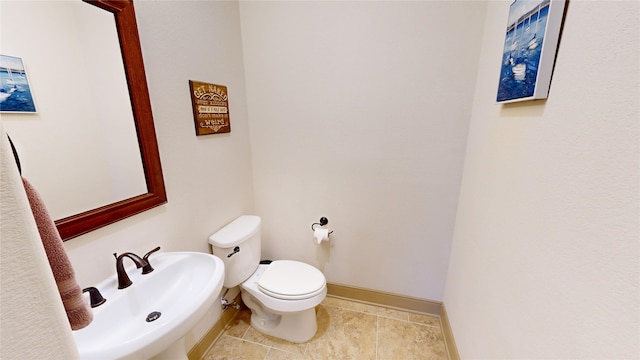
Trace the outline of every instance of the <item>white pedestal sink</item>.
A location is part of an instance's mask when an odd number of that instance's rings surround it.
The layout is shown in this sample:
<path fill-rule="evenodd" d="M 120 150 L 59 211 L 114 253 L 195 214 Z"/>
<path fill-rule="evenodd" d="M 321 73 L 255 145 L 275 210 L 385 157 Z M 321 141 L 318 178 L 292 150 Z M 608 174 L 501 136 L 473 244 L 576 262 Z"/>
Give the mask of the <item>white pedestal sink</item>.
<path fill-rule="evenodd" d="M 115 275 L 105 280 L 96 286 L 107 301 L 102 305 L 93 309 L 94 319 L 90 325 L 83 329 L 73 332 L 75 341 L 82 359 L 148 359 L 153 357 L 174 359 L 179 356 L 186 359 L 183 336 L 192 329 L 218 299 L 224 281 L 224 266 L 222 260 L 212 254 L 193 252 L 169 252 L 151 255 L 150 262 L 155 270 L 149 274 L 141 275 L 141 269 L 136 269 L 131 260 L 125 259 L 130 265 L 126 270 L 133 284 L 126 289 L 117 289 L 118 283 Z"/>

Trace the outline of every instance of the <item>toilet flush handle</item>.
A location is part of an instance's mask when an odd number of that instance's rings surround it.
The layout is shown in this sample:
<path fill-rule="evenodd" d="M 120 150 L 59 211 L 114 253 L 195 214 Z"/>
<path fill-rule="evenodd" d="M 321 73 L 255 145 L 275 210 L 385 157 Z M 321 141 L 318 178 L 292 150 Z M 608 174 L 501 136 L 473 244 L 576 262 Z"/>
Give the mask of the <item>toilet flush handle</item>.
<path fill-rule="evenodd" d="M 232 250 L 234 251 L 226 256 L 229 258 L 240 251 L 240 250 L 239 246 L 237 246 Z"/>

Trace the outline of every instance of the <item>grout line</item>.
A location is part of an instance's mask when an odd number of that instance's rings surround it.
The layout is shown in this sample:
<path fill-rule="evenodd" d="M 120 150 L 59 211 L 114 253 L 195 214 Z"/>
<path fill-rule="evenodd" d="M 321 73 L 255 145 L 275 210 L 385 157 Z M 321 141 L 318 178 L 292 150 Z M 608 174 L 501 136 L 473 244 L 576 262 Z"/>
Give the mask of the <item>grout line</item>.
<path fill-rule="evenodd" d="M 376 331 L 375 350 L 375 358 L 376 360 L 378 359 L 378 355 L 379 341 L 378 342 L 379 334 L 379 316 L 376 316 Z"/>
<path fill-rule="evenodd" d="M 267 348 L 270 349 L 273 347 L 268 345 L 267 345 L 257 342 L 249 340 L 243 338 L 239 338 L 227 335 L 225 335 L 231 338 L 238 339 L 238 340 L 253 344 L 259 345 Z"/>
<path fill-rule="evenodd" d="M 227 334 L 227 333 L 226 329 L 221 335 L 227 336 L 231 338 L 237 339 L 245 341 L 252 342 L 252 341 L 247 340 L 244 338 L 248 329 L 240 335 L 236 336 Z"/>
<path fill-rule="evenodd" d="M 414 321 L 408 320 L 409 323 L 418 325 L 441 329 L 442 332 L 440 321 L 438 325 L 427 324 L 425 323 Z"/>
<path fill-rule="evenodd" d="M 408 322 L 414 324 L 431 327 L 437 328 L 441 328 L 441 320 L 439 316 L 404 310 L 398 310 L 407 313 L 407 319 L 399 319 L 395 317 L 365 311 L 357 310 L 337 305 L 330 305 L 321 303 L 320 305 L 325 306 L 332 307 L 348 311 L 364 314 L 372 315 L 389 319 L 400 321 Z M 427 316 L 438 320 L 439 325 L 426 324 L 426 323 L 415 321 L 410 320 L 410 313 Z M 383 306 L 379 305 L 370 305 L 376 307 L 394 310 L 397 310 L 396 308 Z M 361 302 L 353 301 L 357 303 Z"/>

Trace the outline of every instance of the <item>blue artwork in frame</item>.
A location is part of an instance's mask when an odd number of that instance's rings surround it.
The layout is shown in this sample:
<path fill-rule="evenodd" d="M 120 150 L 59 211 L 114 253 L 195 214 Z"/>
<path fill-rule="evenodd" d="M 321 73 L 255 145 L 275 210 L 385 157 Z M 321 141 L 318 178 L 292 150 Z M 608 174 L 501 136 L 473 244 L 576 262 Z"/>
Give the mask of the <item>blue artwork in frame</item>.
<path fill-rule="evenodd" d="M 547 98 L 565 7 L 565 0 L 515 0 L 510 6 L 509 16 L 505 33 L 505 39 L 502 57 L 502 64 L 497 96 L 497 101 L 502 103 Z"/>
<path fill-rule="evenodd" d="M 36 108 L 28 78 L 22 59 L 18 57 L 0 55 L 0 112 L 28 113 L 36 113 Z"/>

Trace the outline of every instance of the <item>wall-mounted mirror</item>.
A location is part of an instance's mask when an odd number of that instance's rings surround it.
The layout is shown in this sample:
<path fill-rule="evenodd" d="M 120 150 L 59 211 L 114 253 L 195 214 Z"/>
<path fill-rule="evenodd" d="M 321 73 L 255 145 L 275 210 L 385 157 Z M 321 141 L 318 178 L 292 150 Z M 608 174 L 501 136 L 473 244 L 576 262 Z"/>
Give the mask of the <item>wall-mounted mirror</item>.
<path fill-rule="evenodd" d="M 60 2 L 2 2 L 0 12 L 0 54 L 23 58 L 38 110 L 36 114 L 2 114 L 4 126 L 18 148 L 24 175 L 36 187 L 43 197 L 63 239 L 67 240 L 162 204 L 167 201 L 133 5 L 132 1 L 77 0 Z M 0 66 L 0 75 L 7 71 Z M 18 28 L 24 31 L 9 31 Z"/>

